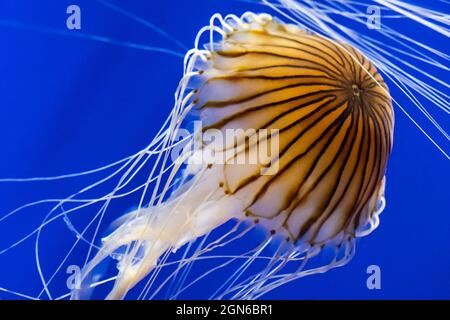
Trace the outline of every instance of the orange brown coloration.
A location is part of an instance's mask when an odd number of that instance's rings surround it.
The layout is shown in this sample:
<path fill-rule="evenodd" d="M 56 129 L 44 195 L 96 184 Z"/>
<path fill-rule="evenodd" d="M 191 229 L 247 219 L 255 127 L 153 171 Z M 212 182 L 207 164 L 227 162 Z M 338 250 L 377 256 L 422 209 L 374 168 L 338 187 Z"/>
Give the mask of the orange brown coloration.
<path fill-rule="evenodd" d="M 375 212 L 378 199 L 383 196 L 385 171 L 388 157 L 392 148 L 394 117 L 388 88 L 372 63 L 352 47 L 272 21 L 261 29 L 236 30 L 228 33 L 212 53 L 209 68 L 201 71 L 204 82 L 195 97 L 205 128 L 226 129 L 279 129 L 279 154 L 276 160 L 279 167 L 277 174 L 267 176 L 259 174 L 262 166 L 224 164 L 224 181 L 220 183 L 226 194 L 233 195 L 243 189 L 252 190 L 245 195 L 252 197 L 245 209 L 246 215 L 255 218 L 269 220 L 282 217 L 282 227 L 292 241 L 301 241 L 312 245 L 323 244 L 339 235 L 354 236 L 357 230 L 365 226 Z M 248 146 L 241 152 L 250 152 Z"/>

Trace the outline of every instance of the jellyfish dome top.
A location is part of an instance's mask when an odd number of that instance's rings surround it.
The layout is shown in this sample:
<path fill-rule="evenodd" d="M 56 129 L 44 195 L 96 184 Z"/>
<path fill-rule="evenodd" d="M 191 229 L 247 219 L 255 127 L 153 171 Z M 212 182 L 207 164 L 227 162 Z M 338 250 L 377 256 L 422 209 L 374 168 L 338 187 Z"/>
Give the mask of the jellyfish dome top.
<path fill-rule="evenodd" d="M 214 15 L 209 25 L 200 30 L 193 49 L 186 53 L 183 76 L 176 91 L 174 107 L 162 135 L 165 140 L 162 154 L 171 165 L 157 200 L 121 217 L 115 230 L 104 238 L 97 253 L 82 269 L 81 288 L 72 292 L 72 298 L 84 298 L 99 264 L 122 248 L 113 287 L 106 298 L 120 299 L 145 277 L 158 271 L 167 256 L 201 238 L 205 239 L 192 256 L 183 263 L 187 265 L 214 248 L 227 245 L 255 228 L 264 232 L 264 240 L 249 252 L 245 261 L 213 298 L 255 299 L 283 283 L 309 274 L 320 273 L 349 262 L 354 252 L 355 238 L 366 235 L 378 226 L 378 217 L 384 206 L 384 175 L 393 140 L 394 117 L 388 88 L 373 64 L 352 47 L 303 30 L 296 26 L 279 21 L 267 14 L 245 13 L 242 17 Z M 169 154 L 176 147 L 175 136 L 188 114 L 198 114 L 202 129 L 192 134 L 177 158 L 169 160 Z M 270 243 L 277 243 L 277 250 L 258 272 L 241 281 L 236 280 Z M 326 247 L 334 248 L 333 258 L 323 265 L 308 267 L 308 262 Z M 231 221 L 235 221 L 234 226 L 213 241 L 206 240 L 207 234 Z M 172 192 L 168 194 L 177 175 L 182 180 Z M 290 264 L 294 264 L 287 273 L 282 271 Z"/>

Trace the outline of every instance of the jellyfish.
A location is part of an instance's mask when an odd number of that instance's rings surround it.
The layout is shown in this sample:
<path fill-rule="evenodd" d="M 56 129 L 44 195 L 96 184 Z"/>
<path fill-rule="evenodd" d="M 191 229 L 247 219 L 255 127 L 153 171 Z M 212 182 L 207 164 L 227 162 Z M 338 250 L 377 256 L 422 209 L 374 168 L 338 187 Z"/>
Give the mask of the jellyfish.
<path fill-rule="evenodd" d="M 99 263 L 122 248 L 113 287 L 107 298 L 119 299 L 156 268 L 167 252 L 176 251 L 231 220 L 240 221 L 252 228 L 256 225 L 267 233 L 254 252 L 259 252 L 272 241 L 278 241 L 280 255 L 263 273 L 235 289 L 236 297 L 255 297 L 287 279 L 274 277 L 292 257 L 303 256 L 296 271 L 287 277 L 292 278 L 309 273 L 319 272 L 347 263 L 354 251 L 354 238 L 366 235 L 378 226 L 378 217 L 384 206 L 384 178 L 387 162 L 392 146 L 394 117 L 388 88 L 373 64 L 359 52 L 350 46 L 305 31 L 294 25 L 282 23 L 268 14 L 245 13 L 242 17 L 214 15 L 210 24 L 199 32 L 194 49 L 188 52 L 185 59 L 185 71 L 177 92 L 176 111 L 171 119 L 167 151 L 171 150 L 170 139 L 187 113 L 197 112 L 202 124 L 201 130 L 191 136 L 191 140 L 175 160 L 163 189 L 165 193 L 181 169 L 182 181 L 169 196 L 161 194 L 157 202 L 148 206 L 142 206 L 120 218 L 114 231 L 103 238 L 98 252 L 82 269 L 81 283 L 89 282 L 89 276 Z M 305 263 L 325 247 L 335 247 L 336 254 L 330 263 L 310 270 L 305 268 Z M 210 142 L 202 140 L 199 148 L 192 151 L 192 145 L 207 134 L 225 137 L 229 131 L 234 132 L 233 139 Z M 207 33 L 209 40 L 201 48 L 201 39 Z M 71 297 L 78 298 L 83 290 L 76 290 Z M 228 230 L 222 237 L 227 238 L 236 230 Z M 268 150 L 263 157 L 258 153 L 261 149 Z"/>
<path fill-rule="evenodd" d="M 448 141 L 448 134 L 433 113 L 426 109 L 419 98 L 424 98 L 430 105 L 448 113 L 447 97 L 441 88 L 446 85 L 440 79 L 410 63 L 409 59 L 446 71 L 447 54 L 386 27 L 383 36 L 394 43 L 391 47 L 375 37 L 334 21 L 330 15 L 344 13 L 352 22 L 365 23 L 358 9 L 364 2 L 335 1 L 327 3 L 288 0 L 264 1 L 283 21 L 269 14 L 213 15 L 209 24 L 199 31 L 192 49 L 184 56 L 183 74 L 175 93 L 175 102 L 168 118 L 148 146 L 133 155 L 100 168 L 80 173 L 46 178 L 4 179 L 0 181 L 39 181 L 68 179 L 114 170 L 109 174 L 64 199 L 48 199 L 27 204 L 0 217 L 0 222 L 31 206 L 57 202 L 35 230 L 0 252 L 5 253 L 35 235 L 35 259 L 43 288 L 37 297 L 25 295 L 0 287 L 0 291 L 10 292 L 26 298 L 83 299 L 91 297 L 93 291 L 108 285 L 105 296 L 108 300 L 128 298 L 135 292 L 139 299 L 160 297 L 164 290 L 165 298 L 175 299 L 213 273 L 223 272 L 223 280 L 207 294 L 213 299 L 256 299 L 276 288 L 296 279 L 325 272 L 348 263 L 355 254 L 356 240 L 371 233 L 379 224 L 379 217 L 385 206 L 384 190 L 386 166 L 392 148 L 395 104 L 448 159 L 445 147 L 393 97 L 380 73 L 416 107 Z M 41 236 L 46 228 L 61 219 L 77 239 L 53 274 L 44 273 L 40 258 Z M 443 13 L 388 0 L 380 0 L 376 2 L 443 35 L 448 35 Z M 54 295 L 50 288 L 71 261 L 71 253 L 80 246 L 88 247 L 75 284 L 66 295 Z M 129 212 L 117 211 L 111 203 L 136 194 L 139 198 L 135 208 Z M 83 211 L 99 204 L 100 209 L 89 216 L 87 225 L 80 227 L 75 220 Z M 174 51 L 100 39 L 114 44 L 177 55 Z M 118 179 L 113 188 L 103 187 L 101 195 L 85 195 Z M 109 215 L 117 218 L 107 232 L 102 230 Z M 115 6 L 106 6 L 137 21 L 143 21 Z M 112 277 L 104 268 L 111 261 L 113 266 Z M 144 175 L 145 182 L 135 185 L 137 175 Z M 232 247 L 236 254 L 223 253 L 220 249 Z M 87 39 L 99 41 L 99 37 L 90 35 Z M 426 81 L 413 75 L 419 71 Z M 170 37 L 159 29 L 159 34 Z"/>

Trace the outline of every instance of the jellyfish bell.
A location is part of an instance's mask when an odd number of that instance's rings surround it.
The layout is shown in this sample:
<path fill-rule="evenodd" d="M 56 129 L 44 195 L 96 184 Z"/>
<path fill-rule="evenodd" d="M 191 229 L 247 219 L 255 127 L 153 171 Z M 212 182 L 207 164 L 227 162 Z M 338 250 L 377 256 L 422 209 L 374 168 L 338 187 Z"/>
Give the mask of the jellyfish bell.
<path fill-rule="evenodd" d="M 275 282 L 324 271 L 347 262 L 353 252 L 354 238 L 370 233 L 378 224 L 378 217 L 384 206 L 384 176 L 387 162 L 392 146 L 394 117 L 388 88 L 373 64 L 353 47 L 302 30 L 295 25 L 285 24 L 266 14 L 245 13 L 242 17 L 213 15 L 210 25 L 200 30 L 194 49 L 186 54 L 184 76 L 177 90 L 175 109 L 179 110 L 173 121 L 178 125 L 193 109 L 199 114 L 203 127 L 200 135 L 213 131 L 226 135 L 227 130 L 239 131 L 231 141 L 226 140 L 221 144 L 203 143 L 200 150 L 183 152 L 177 159 L 166 184 L 168 185 L 181 169 L 183 160 L 191 163 L 184 169 L 182 184 L 167 198 L 147 207 L 142 207 L 122 217 L 116 230 L 102 240 L 102 245 L 97 254 L 82 270 L 82 287 L 88 287 L 90 277 L 99 263 L 122 247 L 127 247 L 118 264 L 118 274 L 108 298 L 119 299 L 156 268 L 164 253 L 176 250 L 232 220 L 242 221 L 266 230 L 266 239 L 255 252 L 262 249 L 271 241 L 283 239 L 283 265 L 293 256 L 304 255 L 297 271 Z M 345 247 L 344 256 L 322 267 L 306 270 L 305 263 L 325 246 Z M 269 278 L 282 268 L 278 266 L 258 275 L 258 280 L 252 280 L 241 287 L 239 297 L 247 297 L 242 292 L 267 292 Z M 238 162 L 238 158 L 249 159 L 267 144 L 269 151 L 263 161 L 256 156 L 257 162 Z M 191 161 L 200 154 L 212 151 L 224 161 Z M 205 47 L 201 48 L 201 38 L 210 35 Z M 78 291 L 73 293 L 73 299 L 82 297 Z M 258 134 L 262 131 L 276 134 Z M 195 134 L 189 144 L 194 144 Z"/>

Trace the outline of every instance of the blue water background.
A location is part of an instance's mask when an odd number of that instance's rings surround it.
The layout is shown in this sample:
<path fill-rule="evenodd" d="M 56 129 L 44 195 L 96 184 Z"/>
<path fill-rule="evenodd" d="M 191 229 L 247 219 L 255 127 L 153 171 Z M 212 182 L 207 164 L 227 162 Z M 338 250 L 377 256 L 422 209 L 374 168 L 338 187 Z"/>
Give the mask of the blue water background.
<path fill-rule="evenodd" d="M 133 43 L 162 47 L 184 52 L 172 42 L 144 26 L 112 11 L 96 2 L 85 0 L 61 1 L 1 0 L 0 6 L 0 52 L 0 177 L 18 177 L 49 176 L 91 169 L 125 157 L 144 147 L 155 134 L 172 107 L 174 90 L 182 73 L 182 61 L 179 57 L 64 35 L 46 33 L 33 27 L 38 26 L 70 33 L 66 28 L 66 7 L 71 4 L 80 5 L 82 13 L 82 33 L 96 34 Z M 387 206 L 381 217 L 381 225 L 374 233 L 358 242 L 356 256 L 347 266 L 287 284 L 265 297 L 279 299 L 359 299 L 450 298 L 450 177 L 449 162 L 397 108 L 396 112 L 395 145 L 388 165 L 386 194 Z M 188 47 L 192 45 L 197 30 L 207 23 L 214 12 L 239 14 L 247 10 L 264 11 L 262 7 L 243 2 L 198 0 L 144 1 L 113 1 L 122 7 L 135 13 L 166 31 Z M 0 256 L 0 287 L 36 295 L 42 287 L 36 271 L 33 238 Z M 83 181 L 72 182 L 30 183 L 0 183 L 0 216 L 21 204 L 42 198 L 63 196 L 83 185 Z M 0 250 L 35 228 L 43 216 L 39 209 L 32 209 L 0 224 Z M 45 261 L 51 260 L 52 254 L 66 250 L 67 241 L 56 232 L 46 235 Z M 367 267 L 374 264 L 380 266 L 382 274 L 382 290 L 367 290 Z M 448 39 L 427 38 L 427 43 L 448 52 Z M 436 2 L 436 8 L 448 12 L 448 4 Z M 398 95 L 400 104 L 411 104 L 403 97 Z M 0 298 L 8 299 L 14 296 L 0 292 Z M 400 19 L 398 28 L 414 28 L 409 25 L 402 25 Z"/>

